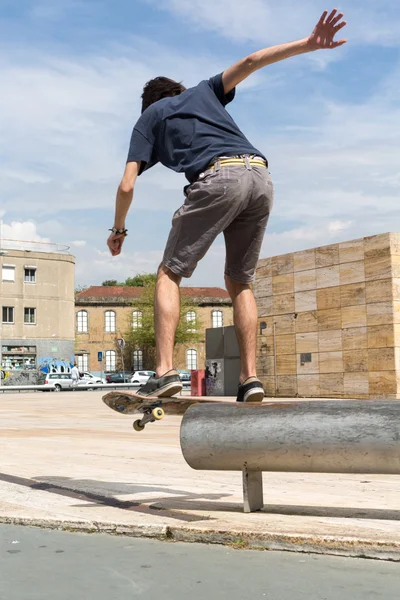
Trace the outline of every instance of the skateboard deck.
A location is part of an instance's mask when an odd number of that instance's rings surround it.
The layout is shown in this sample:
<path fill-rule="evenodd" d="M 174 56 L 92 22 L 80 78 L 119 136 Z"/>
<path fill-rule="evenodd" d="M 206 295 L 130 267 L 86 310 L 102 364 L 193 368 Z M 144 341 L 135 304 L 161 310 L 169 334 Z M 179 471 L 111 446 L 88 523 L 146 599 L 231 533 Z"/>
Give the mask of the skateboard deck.
<path fill-rule="evenodd" d="M 108 407 L 117 412 L 124 415 L 141 414 L 143 417 L 134 422 L 133 426 L 136 431 L 142 431 L 147 423 L 161 420 L 166 415 L 183 415 L 189 407 L 195 404 L 203 404 L 220 403 L 220 400 L 216 400 L 183 396 L 162 398 L 158 397 L 142 396 L 132 391 L 122 391 L 116 390 L 110 392 L 103 396 L 102 400 Z"/>

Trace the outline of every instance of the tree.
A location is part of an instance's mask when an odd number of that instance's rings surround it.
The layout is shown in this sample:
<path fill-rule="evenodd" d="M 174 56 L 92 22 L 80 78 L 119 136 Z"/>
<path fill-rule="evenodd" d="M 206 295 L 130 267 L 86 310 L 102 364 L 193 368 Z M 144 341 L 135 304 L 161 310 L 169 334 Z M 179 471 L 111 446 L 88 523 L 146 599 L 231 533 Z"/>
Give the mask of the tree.
<path fill-rule="evenodd" d="M 154 286 L 156 282 L 157 278 L 157 273 L 142 273 L 130 278 L 127 278 L 124 285 L 134 287 L 141 287 Z"/>
<path fill-rule="evenodd" d="M 102 286 L 110 287 L 114 287 L 120 285 L 117 280 L 105 280 L 104 282 L 103 280 Z"/>
<path fill-rule="evenodd" d="M 143 358 L 144 368 L 149 369 L 155 369 L 155 341 L 154 318 L 154 305 L 155 281 L 146 285 L 142 295 L 136 306 L 135 312 L 135 316 L 129 329 L 125 334 L 127 361 L 132 358 L 133 351 L 139 349 L 143 351 Z M 190 299 L 182 296 L 181 301 L 180 318 L 175 338 L 175 345 L 180 344 L 191 344 L 199 342 L 203 337 L 198 332 L 201 328 L 201 324 L 198 319 L 195 306 L 191 303 Z M 196 321 L 190 320 L 189 322 L 187 315 L 192 312 L 196 313 Z"/>

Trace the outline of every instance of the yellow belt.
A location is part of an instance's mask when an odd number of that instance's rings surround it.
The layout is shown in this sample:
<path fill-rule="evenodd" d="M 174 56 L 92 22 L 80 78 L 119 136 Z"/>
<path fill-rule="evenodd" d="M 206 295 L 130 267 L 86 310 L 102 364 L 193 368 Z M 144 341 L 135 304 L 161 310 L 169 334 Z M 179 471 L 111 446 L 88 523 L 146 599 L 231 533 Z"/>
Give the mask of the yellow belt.
<path fill-rule="evenodd" d="M 239 158 L 229 158 L 225 159 L 221 159 L 208 167 L 207 170 L 211 168 L 215 168 L 217 162 L 219 162 L 220 167 L 227 166 L 233 166 L 246 165 L 245 159 Z M 255 159 L 249 158 L 248 161 L 250 165 L 259 166 L 257 167 L 267 168 L 266 161 L 261 159 Z"/>

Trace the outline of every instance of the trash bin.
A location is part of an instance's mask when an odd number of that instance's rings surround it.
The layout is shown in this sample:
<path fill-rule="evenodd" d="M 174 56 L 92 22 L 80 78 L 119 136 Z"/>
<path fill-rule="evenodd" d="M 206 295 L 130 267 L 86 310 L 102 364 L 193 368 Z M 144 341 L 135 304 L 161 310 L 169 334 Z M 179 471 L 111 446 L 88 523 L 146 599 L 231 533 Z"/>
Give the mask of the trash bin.
<path fill-rule="evenodd" d="M 191 396 L 200 397 L 206 395 L 206 389 L 205 370 L 192 370 L 191 373 Z"/>

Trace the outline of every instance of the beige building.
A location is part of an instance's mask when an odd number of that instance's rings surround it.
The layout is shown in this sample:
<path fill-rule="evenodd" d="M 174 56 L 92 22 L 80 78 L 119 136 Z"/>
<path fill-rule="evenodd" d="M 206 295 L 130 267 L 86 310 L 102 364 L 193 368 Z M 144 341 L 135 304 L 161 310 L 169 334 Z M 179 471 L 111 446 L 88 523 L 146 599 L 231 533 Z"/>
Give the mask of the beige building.
<path fill-rule="evenodd" d="M 141 326 L 142 314 L 140 301 L 144 288 L 134 287 L 116 287 L 93 286 L 76 295 L 75 313 L 76 338 L 75 353 L 80 371 L 89 370 L 100 374 L 102 367 L 105 372 L 121 369 L 120 354 L 117 345 L 117 340 L 125 337 L 128 331 L 134 327 Z M 227 292 L 220 288 L 198 288 L 182 287 L 182 295 L 190 299 L 193 308 L 188 311 L 186 318 L 201 335 L 199 342 L 187 345 L 181 344 L 176 346 L 174 359 L 176 368 L 183 369 L 203 369 L 205 361 L 205 328 L 228 326 L 233 324 L 233 313 L 232 304 Z M 143 350 L 138 347 L 131 357 L 126 357 L 126 370 L 152 369 L 152 365 L 147 365 Z M 98 362 L 98 352 L 103 352 L 103 364 Z"/>
<path fill-rule="evenodd" d="M 259 313 L 258 350 L 258 368 L 269 396 L 333 397 L 348 398 L 400 398 L 400 234 L 389 233 L 260 260 L 258 265 L 255 289 Z"/>
<path fill-rule="evenodd" d="M 0 292 L 2 317 L 0 326 L 1 356 L 1 365 L 6 370 L 29 368 L 39 368 L 50 361 L 69 361 L 73 359 L 74 347 L 74 272 L 75 257 L 64 253 L 6 249 L 0 251 L 0 265 L 1 271 Z"/>

